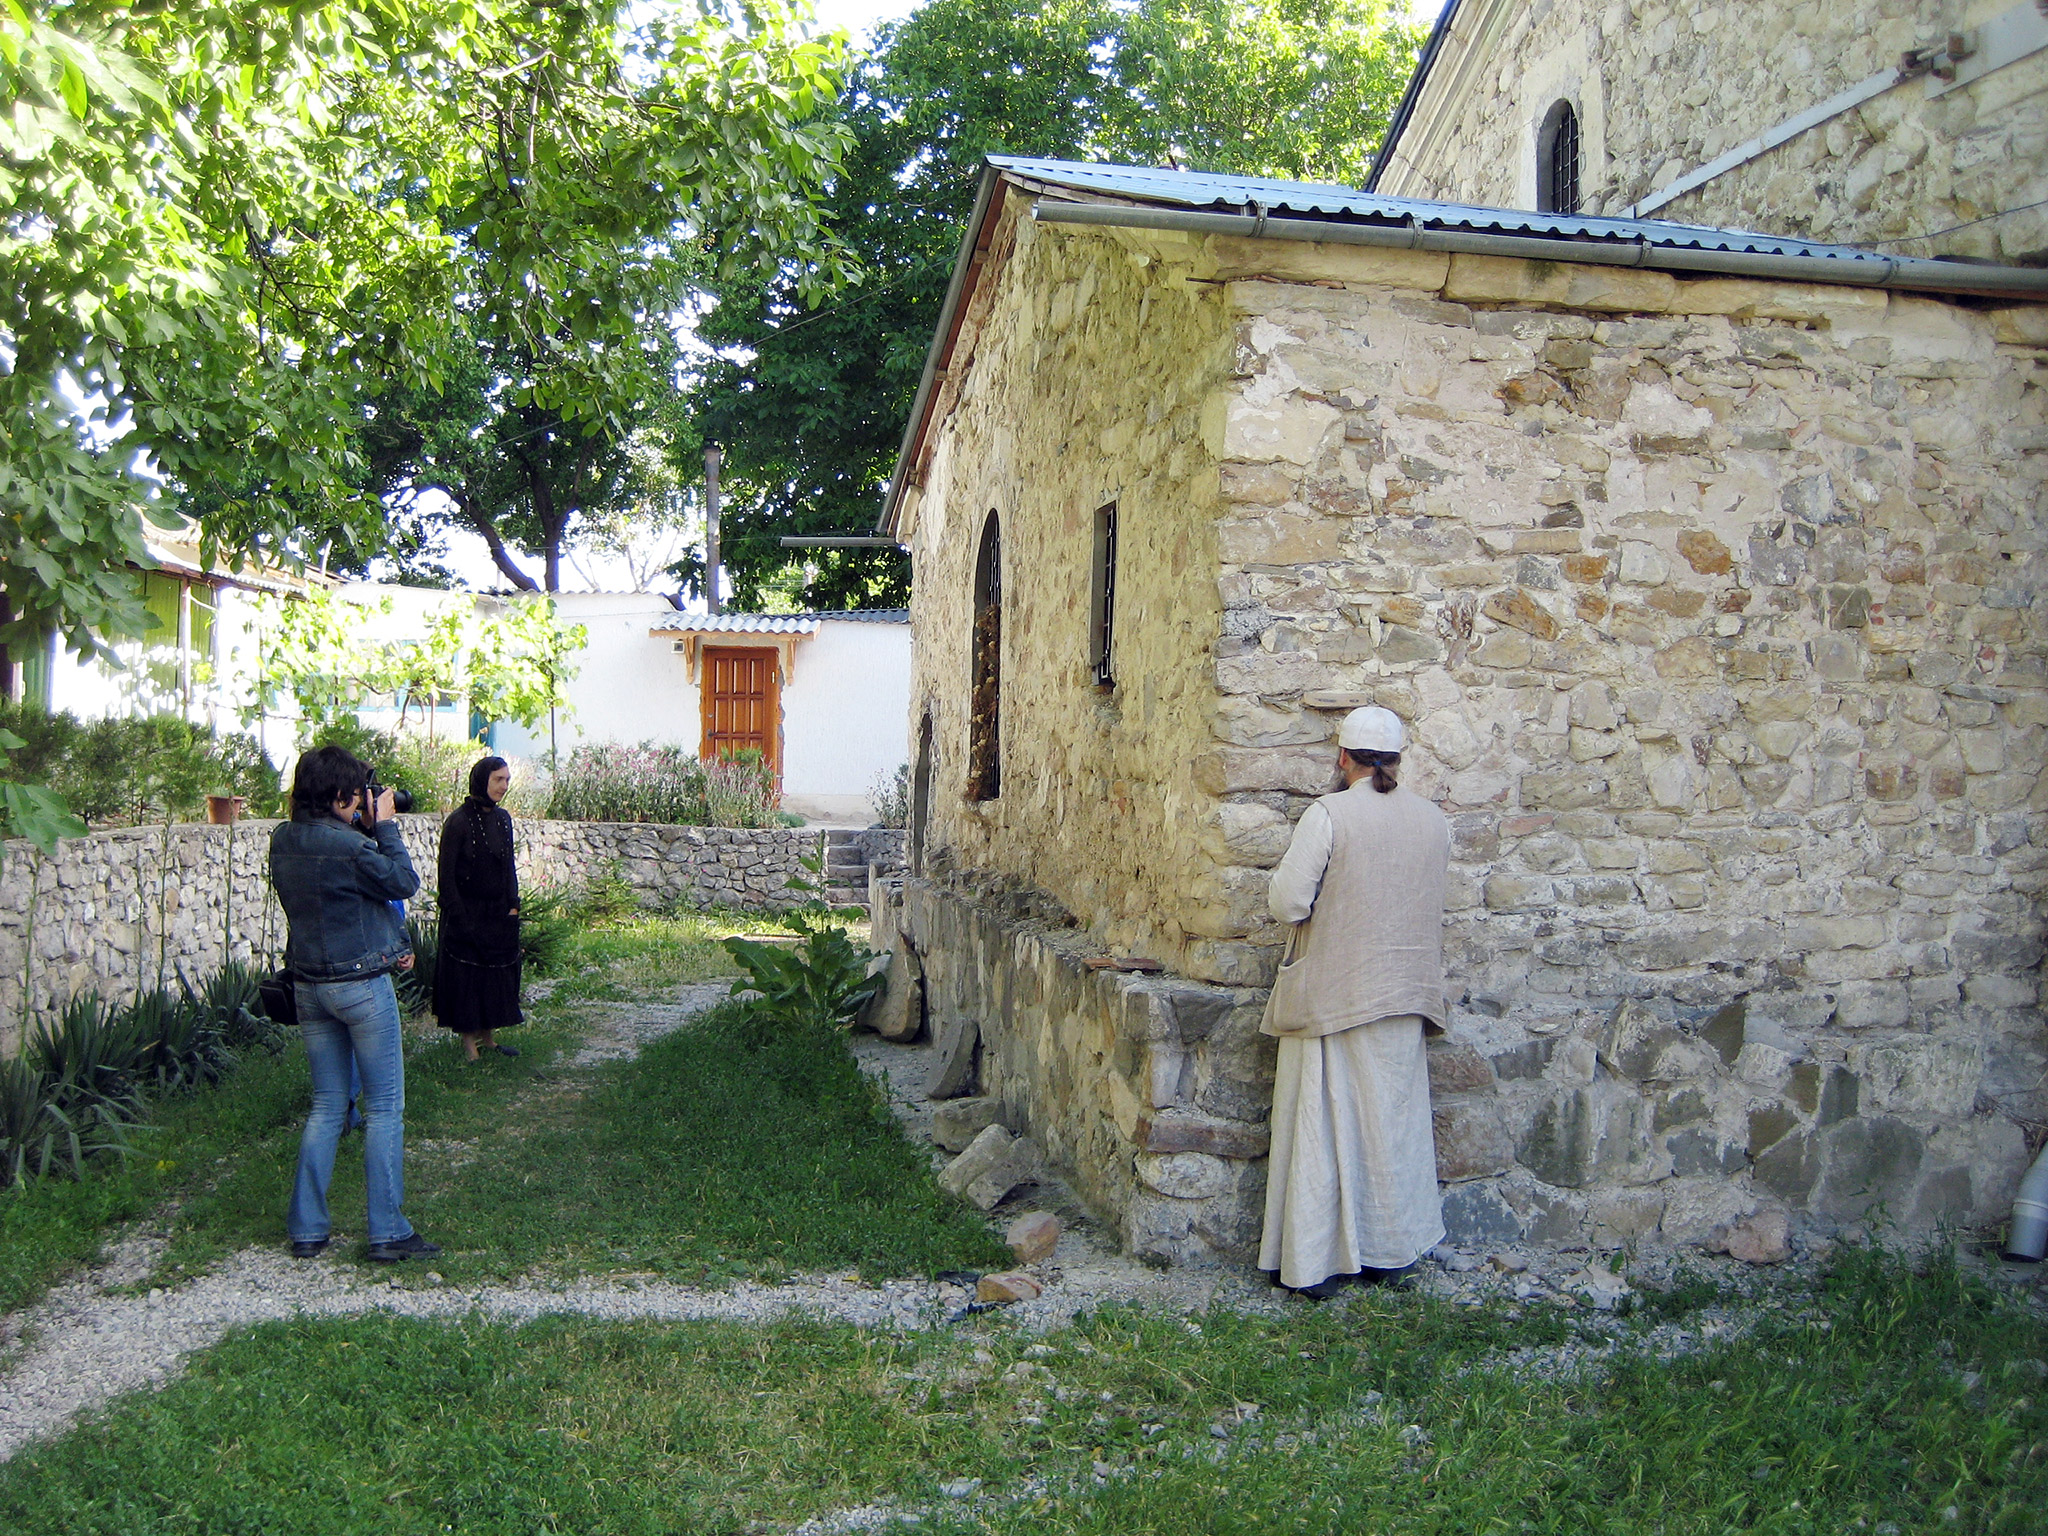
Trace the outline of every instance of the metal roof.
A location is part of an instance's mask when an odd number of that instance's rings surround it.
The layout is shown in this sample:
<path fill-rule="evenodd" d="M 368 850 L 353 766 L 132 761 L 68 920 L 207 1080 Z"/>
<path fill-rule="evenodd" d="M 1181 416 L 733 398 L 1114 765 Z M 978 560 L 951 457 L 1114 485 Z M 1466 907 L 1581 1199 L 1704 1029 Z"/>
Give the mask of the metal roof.
<path fill-rule="evenodd" d="M 908 609 L 821 611 L 793 614 L 681 614 L 654 627 L 650 634 L 733 633 L 814 634 L 823 622 L 842 621 L 876 624 L 909 624 L 910 618 Z"/>
<path fill-rule="evenodd" d="M 1060 188 L 1158 205 L 1280 219 L 1305 218 L 1388 226 L 1672 248 L 1822 258 L 1881 266 L 1895 260 L 1878 252 L 1750 232 L 1654 220 L 1554 214 L 1393 197 L 1342 186 L 1173 170 L 990 156 L 989 165 L 1047 189 Z"/>

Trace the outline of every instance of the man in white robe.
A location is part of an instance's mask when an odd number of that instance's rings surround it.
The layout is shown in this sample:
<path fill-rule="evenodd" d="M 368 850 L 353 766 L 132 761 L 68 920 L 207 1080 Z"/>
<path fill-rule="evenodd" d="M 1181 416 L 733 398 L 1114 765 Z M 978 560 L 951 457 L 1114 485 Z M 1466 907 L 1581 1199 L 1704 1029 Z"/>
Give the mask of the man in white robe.
<path fill-rule="evenodd" d="M 1269 905 L 1276 918 L 1295 925 L 1261 1028 L 1279 1040 L 1264 1230 L 1259 1265 L 1286 1287 L 1321 1298 L 1347 1282 L 1395 1280 L 1444 1235 L 1436 1173 L 1424 1035 L 1443 1028 L 1442 918 L 1449 854 L 1448 822 L 1438 807 L 1394 781 L 1405 735 L 1399 718 L 1381 707 L 1353 710 L 1339 730 L 1339 766 L 1347 787 L 1310 805 L 1270 883 Z"/>

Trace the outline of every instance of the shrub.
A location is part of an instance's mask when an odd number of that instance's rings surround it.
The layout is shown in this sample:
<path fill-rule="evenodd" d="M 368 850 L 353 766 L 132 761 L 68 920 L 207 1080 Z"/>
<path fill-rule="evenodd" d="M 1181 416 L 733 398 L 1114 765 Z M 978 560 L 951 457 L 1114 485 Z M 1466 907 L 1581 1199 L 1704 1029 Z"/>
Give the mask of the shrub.
<path fill-rule="evenodd" d="M 644 743 L 637 746 L 610 744 L 579 746 L 555 773 L 547 815 L 572 820 L 753 827 L 777 825 L 774 775 L 758 751 L 748 750 L 730 759 L 706 763 L 678 747 Z"/>
<path fill-rule="evenodd" d="M 477 759 L 492 754 L 482 743 L 464 739 L 430 739 L 417 732 L 392 733 L 368 728 L 352 715 L 316 731 L 312 746 L 341 746 L 370 766 L 385 786 L 412 794 L 416 813 L 445 813 L 453 810 L 466 795 L 469 769 Z"/>
<path fill-rule="evenodd" d="M 870 788 L 869 797 L 875 812 L 874 825 L 885 828 L 900 829 L 908 827 L 910 811 L 910 768 L 907 762 L 898 766 L 893 774 L 878 775 Z"/>
<path fill-rule="evenodd" d="M 81 721 L 68 713 L 49 714 L 31 706 L 0 703 L 0 726 L 15 732 L 27 745 L 11 753 L 13 773 L 22 780 L 49 784 L 79 816 L 104 825 L 200 816 L 207 794 L 222 793 L 246 797 L 251 815 L 276 815 L 282 803 L 279 773 L 254 739 L 240 734 L 220 734 L 172 715 Z"/>

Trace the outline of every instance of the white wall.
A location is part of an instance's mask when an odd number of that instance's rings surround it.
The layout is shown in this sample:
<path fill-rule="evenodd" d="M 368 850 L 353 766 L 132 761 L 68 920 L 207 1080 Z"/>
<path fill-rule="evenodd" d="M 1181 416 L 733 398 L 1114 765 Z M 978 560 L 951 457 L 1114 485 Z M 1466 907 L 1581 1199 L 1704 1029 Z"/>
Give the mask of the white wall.
<path fill-rule="evenodd" d="M 118 662 L 81 658 L 54 638 L 50 660 L 50 708 L 85 720 L 172 712 L 220 731 L 243 730 L 238 710 L 253 699 L 257 669 L 254 593 L 234 587 L 216 589 L 215 649 L 211 658 L 195 657 L 189 703 L 178 685 L 178 653 L 174 645 L 125 640 L 111 646 Z M 280 748 L 289 749 L 288 733 L 275 733 L 266 746 L 275 760 Z"/>
<path fill-rule="evenodd" d="M 868 793 L 878 777 L 892 776 L 908 757 L 911 629 L 909 625 L 826 619 L 817 634 L 800 642 L 783 693 L 784 737 L 784 802 L 787 809 L 815 820 L 847 820 L 865 824 L 873 815 Z"/>
<path fill-rule="evenodd" d="M 677 616 L 667 599 L 658 593 L 565 593 L 554 594 L 561 623 L 584 625 L 588 646 L 572 658 L 578 672 L 567 688 L 573 708 L 556 720 L 557 744 L 563 754 L 582 742 L 652 742 L 682 746 L 695 753 L 701 736 L 697 686 L 689 676 L 685 660 L 666 639 L 651 637 L 648 630 Z M 545 719 L 529 730 L 510 722 L 500 724 L 493 737 L 494 750 L 507 757 L 544 757 L 549 750 L 548 723 Z"/>

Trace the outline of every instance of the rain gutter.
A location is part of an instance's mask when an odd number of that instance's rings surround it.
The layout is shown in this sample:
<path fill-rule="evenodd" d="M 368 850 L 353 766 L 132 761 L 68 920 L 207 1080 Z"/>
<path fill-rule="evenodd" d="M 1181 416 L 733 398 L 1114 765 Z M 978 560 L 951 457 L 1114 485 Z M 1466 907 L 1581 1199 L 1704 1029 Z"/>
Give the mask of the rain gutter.
<path fill-rule="evenodd" d="M 1054 201 L 1042 199 L 1033 204 L 1032 217 L 1037 221 L 1099 227 L 1138 228 L 1255 239 L 1276 239 L 1603 265 L 2024 300 L 2048 301 L 2048 269 L 1999 266 L 1882 255 L 1842 257 L 1717 250 L 1659 245 L 1647 239 L 1607 242 L 1426 228 L 1414 221 L 1392 225 Z"/>

